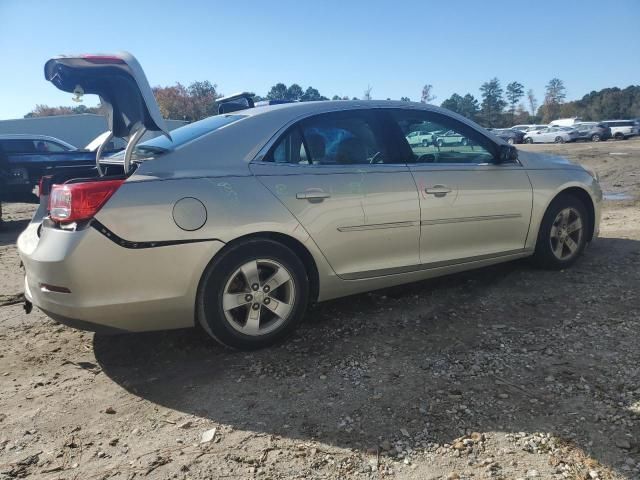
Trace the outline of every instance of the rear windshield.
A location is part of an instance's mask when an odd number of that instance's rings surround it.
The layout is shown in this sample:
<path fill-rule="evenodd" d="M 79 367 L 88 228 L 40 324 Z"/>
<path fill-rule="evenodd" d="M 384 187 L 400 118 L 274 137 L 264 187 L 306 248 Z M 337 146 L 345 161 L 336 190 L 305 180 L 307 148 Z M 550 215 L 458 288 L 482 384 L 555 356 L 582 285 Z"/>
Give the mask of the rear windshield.
<path fill-rule="evenodd" d="M 184 144 L 239 120 L 246 117 L 246 115 L 216 115 L 181 127 L 171 131 L 170 134 L 173 140 L 169 140 L 166 136 L 162 135 L 136 145 L 134 158 L 139 158 L 149 154 L 158 155 L 174 149 Z M 124 157 L 124 151 L 114 154 L 111 158 Z"/>

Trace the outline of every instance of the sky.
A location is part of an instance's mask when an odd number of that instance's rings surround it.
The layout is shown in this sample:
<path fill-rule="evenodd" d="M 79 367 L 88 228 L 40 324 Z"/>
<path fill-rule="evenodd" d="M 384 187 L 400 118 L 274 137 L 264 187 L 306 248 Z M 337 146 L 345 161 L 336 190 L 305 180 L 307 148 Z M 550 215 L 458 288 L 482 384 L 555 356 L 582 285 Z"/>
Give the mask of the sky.
<path fill-rule="evenodd" d="M 374 99 L 409 97 L 418 102 L 423 84 L 432 84 L 437 105 L 454 93 L 470 93 L 479 98 L 479 85 L 496 76 L 504 86 L 515 79 L 533 90 L 541 101 L 546 83 L 555 76 L 565 81 L 568 100 L 577 99 L 593 90 L 640 84 L 640 0 L 616 0 L 615 7 L 601 0 L 538 0 L 534 1 L 470 0 L 398 0 L 394 1 L 324 0 L 313 2 L 281 0 L 262 1 L 142 0 L 75 1 L 0 0 L 0 51 L 4 57 L 0 77 L 0 119 L 20 118 L 38 104 L 76 106 L 69 93 L 60 92 L 43 79 L 43 64 L 55 54 L 130 51 L 141 62 L 151 86 L 209 80 L 224 94 L 250 90 L 264 96 L 275 82 L 315 87 L 325 96 L 361 96 L 369 85 Z M 98 102 L 88 97 L 84 103 L 90 107 Z"/>

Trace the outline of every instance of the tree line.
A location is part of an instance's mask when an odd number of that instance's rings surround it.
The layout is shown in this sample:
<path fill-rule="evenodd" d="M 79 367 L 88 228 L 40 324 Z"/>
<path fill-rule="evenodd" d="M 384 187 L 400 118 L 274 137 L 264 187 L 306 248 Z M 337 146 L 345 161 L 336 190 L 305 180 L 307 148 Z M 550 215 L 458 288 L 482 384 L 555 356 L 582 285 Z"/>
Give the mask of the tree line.
<path fill-rule="evenodd" d="M 616 118 L 640 118 L 640 85 L 620 89 L 616 87 L 591 92 L 579 100 L 566 102 L 566 89 L 561 79 L 553 78 L 546 84 L 543 102 L 539 103 L 532 89 L 525 90 L 525 86 L 517 81 L 512 81 L 503 88 L 499 78 L 492 78 L 480 86 L 480 99 L 469 93 L 462 95 L 455 93 L 442 102 L 441 106 L 475 121 L 486 127 L 505 127 L 522 123 L 547 123 L 557 118 L 574 117 L 595 121 Z M 217 114 L 217 101 L 221 96 L 216 85 L 206 80 L 194 82 L 186 86 L 179 83 L 165 87 L 157 86 L 152 89 L 164 118 L 184 120 L 190 122 Z M 315 101 L 330 99 L 311 86 L 304 88 L 296 83 L 289 85 L 278 83 L 273 85 L 264 97 L 253 94 L 254 100 Z M 31 111 L 24 118 L 57 115 L 91 113 L 102 113 L 100 107 L 88 107 L 81 105 L 74 107 L 38 105 Z M 431 103 L 436 99 L 433 85 L 425 84 L 420 94 L 420 102 Z M 369 100 L 373 99 L 371 86 L 367 86 L 360 99 Z M 331 100 L 357 100 L 360 98 L 334 94 Z M 404 96 L 400 100 L 410 102 L 411 98 Z"/>

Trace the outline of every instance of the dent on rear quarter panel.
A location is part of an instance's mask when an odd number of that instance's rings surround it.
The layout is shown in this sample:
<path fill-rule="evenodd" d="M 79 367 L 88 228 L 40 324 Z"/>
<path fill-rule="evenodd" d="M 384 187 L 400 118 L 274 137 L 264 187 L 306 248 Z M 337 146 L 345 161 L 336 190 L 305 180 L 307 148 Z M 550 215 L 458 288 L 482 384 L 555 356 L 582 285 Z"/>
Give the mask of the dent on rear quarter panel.
<path fill-rule="evenodd" d="M 287 234 L 304 243 L 308 238 L 306 231 L 299 226 L 297 221 L 257 179 L 251 176 L 228 176 L 205 178 L 189 178 L 127 182 L 122 186 L 97 215 L 96 219 L 119 236 L 127 240 L 138 242 L 200 239 L 217 239 L 227 242 L 244 235 L 261 231 Z M 197 198 L 205 206 L 207 217 L 205 224 L 197 230 L 185 231 L 178 227 L 173 218 L 173 208 L 176 202 L 185 197 Z"/>

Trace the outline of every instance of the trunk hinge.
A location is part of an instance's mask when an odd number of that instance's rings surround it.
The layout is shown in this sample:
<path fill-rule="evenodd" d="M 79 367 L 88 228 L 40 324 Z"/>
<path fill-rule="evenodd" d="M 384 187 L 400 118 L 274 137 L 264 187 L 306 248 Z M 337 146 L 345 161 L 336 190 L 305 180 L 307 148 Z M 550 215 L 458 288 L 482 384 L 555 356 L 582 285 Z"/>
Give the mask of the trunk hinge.
<path fill-rule="evenodd" d="M 96 152 L 96 166 L 99 176 L 104 176 L 104 173 L 100 165 L 100 162 L 103 150 L 113 137 L 113 132 L 109 131 L 109 133 L 105 138 L 101 144 L 99 146 Z"/>
<path fill-rule="evenodd" d="M 140 125 L 138 129 L 135 132 L 130 138 L 127 144 L 125 149 L 124 162 L 124 173 L 125 175 L 129 173 L 132 154 L 137 144 L 140 140 L 142 136 L 146 133 L 146 129 L 144 126 Z"/>

